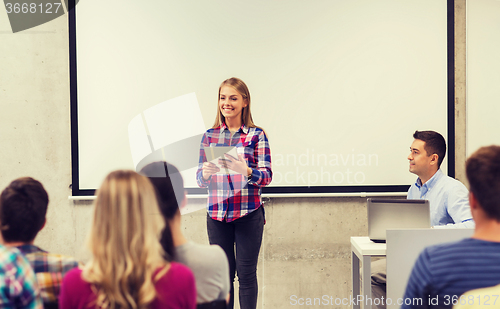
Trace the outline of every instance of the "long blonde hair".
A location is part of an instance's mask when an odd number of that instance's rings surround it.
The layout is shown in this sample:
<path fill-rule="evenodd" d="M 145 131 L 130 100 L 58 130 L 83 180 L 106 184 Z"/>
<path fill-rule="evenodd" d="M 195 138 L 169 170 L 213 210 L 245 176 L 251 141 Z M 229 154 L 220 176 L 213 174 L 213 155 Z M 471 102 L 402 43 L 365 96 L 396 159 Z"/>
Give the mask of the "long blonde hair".
<path fill-rule="evenodd" d="M 92 284 L 97 296 L 96 305 L 103 308 L 115 309 L 122 308 L 147 308 L 156 296 L 154 285 L 154 272 L 162 266 L 166 266 L 156 275 L 156 279 L 166 272 L 168 263 L 164 261 L 162 256 L 163 252 L 158 239 L 159 233 L 164 222 L 161 218 L 154 190 L 149 180 L 133 171 L 120 170 L 110 173 L 105 179 L 97 193 L 93 221 L 88 241 L 88 245 L 92 255 L 91 259 L 84 269 L 82 275 L 83 279 Z"/>
<path fill-rule="evenodd" d="M 241 115 L 242 119 L 242 123 L 249 127 L 255 127 L 260 128 L 254 124 L 252 117 L 250 108 L 251 104 L 250 94 L 248 88 L 244 82 L 237 78 L 233 77 L 223 81 L 219 87 L 218 100 L 219 102 L 221 88 L 224 86 L 231 86 L 242 95 L 243 99 L 247 101 L 247 106 L 243 108 Z M 225 118 L 221 112 L 219 104 L 217 104 L 217 115 L 214 124 L 212 128 L 216 128 L 225 123 Z"/>

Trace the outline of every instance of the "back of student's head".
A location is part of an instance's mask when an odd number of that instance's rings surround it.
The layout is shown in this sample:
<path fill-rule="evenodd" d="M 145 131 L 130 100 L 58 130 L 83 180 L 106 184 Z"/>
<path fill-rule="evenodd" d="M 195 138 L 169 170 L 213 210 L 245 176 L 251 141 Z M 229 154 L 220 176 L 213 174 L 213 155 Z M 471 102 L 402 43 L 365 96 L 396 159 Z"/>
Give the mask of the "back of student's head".
<path fill-rule="evenodd" d="M 175 258 L 175 249 L 169 223 L 180 211 L 179 208 L 182 204 L 185 197 L 182 177 L 178 169 L 173 165 L 163 161 L 157 161 L 149 164 L 142 169 L 141 168 L 140 174 L 148 177 L 155 188 L 160 209 L 162 214 L 167 222 L 165 227 L 162 232 L 160 242 L 167 256 L 166 257 L 171 260 Z"/>
<path fill-rule="evenodd" d="M 3 191 L 0 196 L 0 212 L 1 232 L 5 242 L 21 242 L 28 243 L 32 242 L 45 223 L 48 204 L 49 200 L 48 195 L 43 186 L 39 181 L 29 177 L 24 177 L 12 181 Z"/>
<path fill-rule="evenodd" d="M 416 131 L 413 135 L 414 139 L 421 140 L 425 142 L 424 148 L 428 156 L 434 154 L 438 154 L 438 169 L 440 166 L 444 159 L 446 152 L 446 143 L 444 137 L 440 133 L 433 131 Z"/>
<path fill-rule="evenodd" d="M 142 169 L 141 168 L 140 174 L 148 177 L 156 190 L 159 206 L 164 217 L 169 220 L 175 216 L 184 200 L 184 188 L 182 176 L 177 168 L 173 165 L 164 161 L 157 161 L 149 164 Z"/>
<path fill-rule="evenodd" d="M 158 240 L 159 233 L 164 221 L 159 212 L 154 189 L 149 180 L 133 171 L 122 171 L 114 171 L 107 176 L 98 190 L 95 202 L 94 216 L 88 242 L 92 256 L 83 273 L 83 278 L 97 287 L 97 301 L 99 306 L 106 305 L 113 308 L 112 304 L 119 308 L 143 308 L 155 298 L 155 290 L 152 280 L 153 274 L 158 267 L 165 264 L 162 256 L 163 252 Z"/>
<path fill-rule="evenodd" d="M 489 217 L 500 222 L 500 146 L 490 146 L 486 147 L 482 147 L 472 154 L 466 161 L 466 172 L 470 187 L 470 191 L 472 192 L 482 208 Z"/>

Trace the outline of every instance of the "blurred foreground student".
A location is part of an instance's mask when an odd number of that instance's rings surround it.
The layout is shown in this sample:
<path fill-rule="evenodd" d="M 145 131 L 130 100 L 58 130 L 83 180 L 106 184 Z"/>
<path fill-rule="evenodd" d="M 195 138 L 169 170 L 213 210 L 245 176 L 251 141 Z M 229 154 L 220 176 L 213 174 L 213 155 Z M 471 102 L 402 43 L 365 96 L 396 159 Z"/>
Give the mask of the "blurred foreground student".
<path fill-rule="evenodd" d="M 14 308 L 37 309 L 44 309 L 43 304 L 36 281 L 34 273 L 25 257 L 15 248 L 10 248 L 0 244 L 0 308 Z"/>
<path fill-rule="evenodd" d="M 155 309 L 159 308 L 192 309 L 196 308 L 196 292 L 193 274 L 186 266 L 178 263 L 165 261 L 162 248 L 158 240 L 159 233 L 164 221 L 160 216 L 154 189 L 149 180 L 133 171 L 115 171 L 108 175 L 98 191 L 95 203 L 94 216 L 89 237 L 89 246 L 92 256 L 90 260 L 83 269 L 74 269 L 68 273 L 64 279 L 59 302 L 61 309 L 108 308 L 112 309 L 147 308 Z"/>
<path fill-rule="evenodd" d="M 57 304 L 63 277 L 70 270 L 78 266 L 78 262 L 74 258 L 57 254 L 47 252 L 34 245 L 34 241 L 39 231 L 45 226 L 46 220 L 46 214 L 49 201 L 48 195 L 42 184 L 38 181 L 29 177 L 24 177 L 12 181 L 7 188 L 5 188 L 0 196 L 0 210 L 1 232 L 5 246 L 15 247 L 21 251 L 28 260 L 34 270 L 43 301 L 45 306 Z"/>
<path fill-rule="evenodd" d="M 420 302 L 408 301 L 402 306 L 403 309 L 414 308 L 451 308 L 463 293 L 470 290 L 500 284 L 500 146 L 481 147 L 466 161 L 466 173 L 470 186 L 469 201 L 475 224 L 475 231 L 472 237 L 456 242 L 431 246 L 424 249 L 415 263 L 406 288 L 404 299 L 413 300 L 420 300 Z"/>
<path fill-rule="evenodd" d="M 148 177 L 157 191 L 158 200 L 161 212 L 168 223 L 163 233 L 161 242 L 165 250 L 170 252 L 174 260 L 188 266 L 193 272 L 195 276 L 197 292 L 197 303 L 200 304 L 213 302 L 218 300 L 224 302 L 229 298 L 229 268 L 227 258 L 223 250 L 217 245 L 201 245 L 187 240 L 182 232 L 180 211 L 187 203 L 182 176 L 176 167 L 166 162 L 154 162 L 143 168 L 140 173 Z M 172 251 L 169 243 L 170 235 L 172 235 L 174 250 Z"/>

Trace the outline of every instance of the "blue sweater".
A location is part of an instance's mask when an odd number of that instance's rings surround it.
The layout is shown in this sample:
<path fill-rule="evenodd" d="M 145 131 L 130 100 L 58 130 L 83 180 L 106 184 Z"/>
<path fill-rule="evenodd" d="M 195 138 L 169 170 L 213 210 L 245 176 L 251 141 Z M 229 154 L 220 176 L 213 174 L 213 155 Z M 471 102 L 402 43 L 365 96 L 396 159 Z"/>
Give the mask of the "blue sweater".
<path fill-rule="evenodd" d="M 472 289 L 487 287 L 500 284 L 500 243 L 468 238 L 461 241 L 427 247 L 422 251 L 413 268 L 406 289 L 401 309 L 416 308 L 450 308 L 454 305 L 461 294 Z"/>

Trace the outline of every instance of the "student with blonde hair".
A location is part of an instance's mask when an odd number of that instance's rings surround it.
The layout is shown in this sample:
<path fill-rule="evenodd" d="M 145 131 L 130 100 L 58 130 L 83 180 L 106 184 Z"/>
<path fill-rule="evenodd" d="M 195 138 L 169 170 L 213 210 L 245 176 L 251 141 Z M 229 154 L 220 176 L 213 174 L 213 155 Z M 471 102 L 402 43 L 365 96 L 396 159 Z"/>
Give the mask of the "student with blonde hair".
<path fill-rule="evenodd" d="M 88 242 L 91 258 L 83 269 L 75 268 L 66 275 L 63 282 L 59 303 L 61 309 L 90 308 L 108 308 L 112 309 L 139 308 L 196 308 L 196 290 L 193 273 L 186 267 L 178 263 L 166 261 L 163 251 L 158 239 L 160 231 L 164 223 L 159 211 L 154 189 L 148 179 L 132 171 L 115 171 L 108 175 L 98 191 L 95 203 L 94 216 Z"/>
<path fill-rule="evenodd" d="M 231 295 L 228 309 L 234 308 L 234 291 L 233 282 L 237 272 L 239 283 L 239 300 L 241 309 L 255 309 L 257 304 L 258 286 L 256 273 L 265 220 L 263 204 L 261 198 L 261 189 L 272 182 L 271 156 L 269 143 L 265 131 L 254 124 L 250 109 L 251 103 L 249 89 L 242 80 L 233 77 L 222 82 L 219 88 L 216 120 L 213 127 L 204 134 L 201 142 L 197 180 L 198 185 L 203 188 L 208 188 L 207 215 L 207 230 L 210 244 L 216 244 L 222 247 L 225 252 L 229 262 L 229 272 L 231 287 Z M 205 147 L 232 146 L 237 148 L 238 158 L 227 155 L 224 159 L 219 159 L 219 166 L 211 162 L 207 162 Z M 219 173 L 221 167 L 225 170 L 232 171 L 225 174 Z"/>

